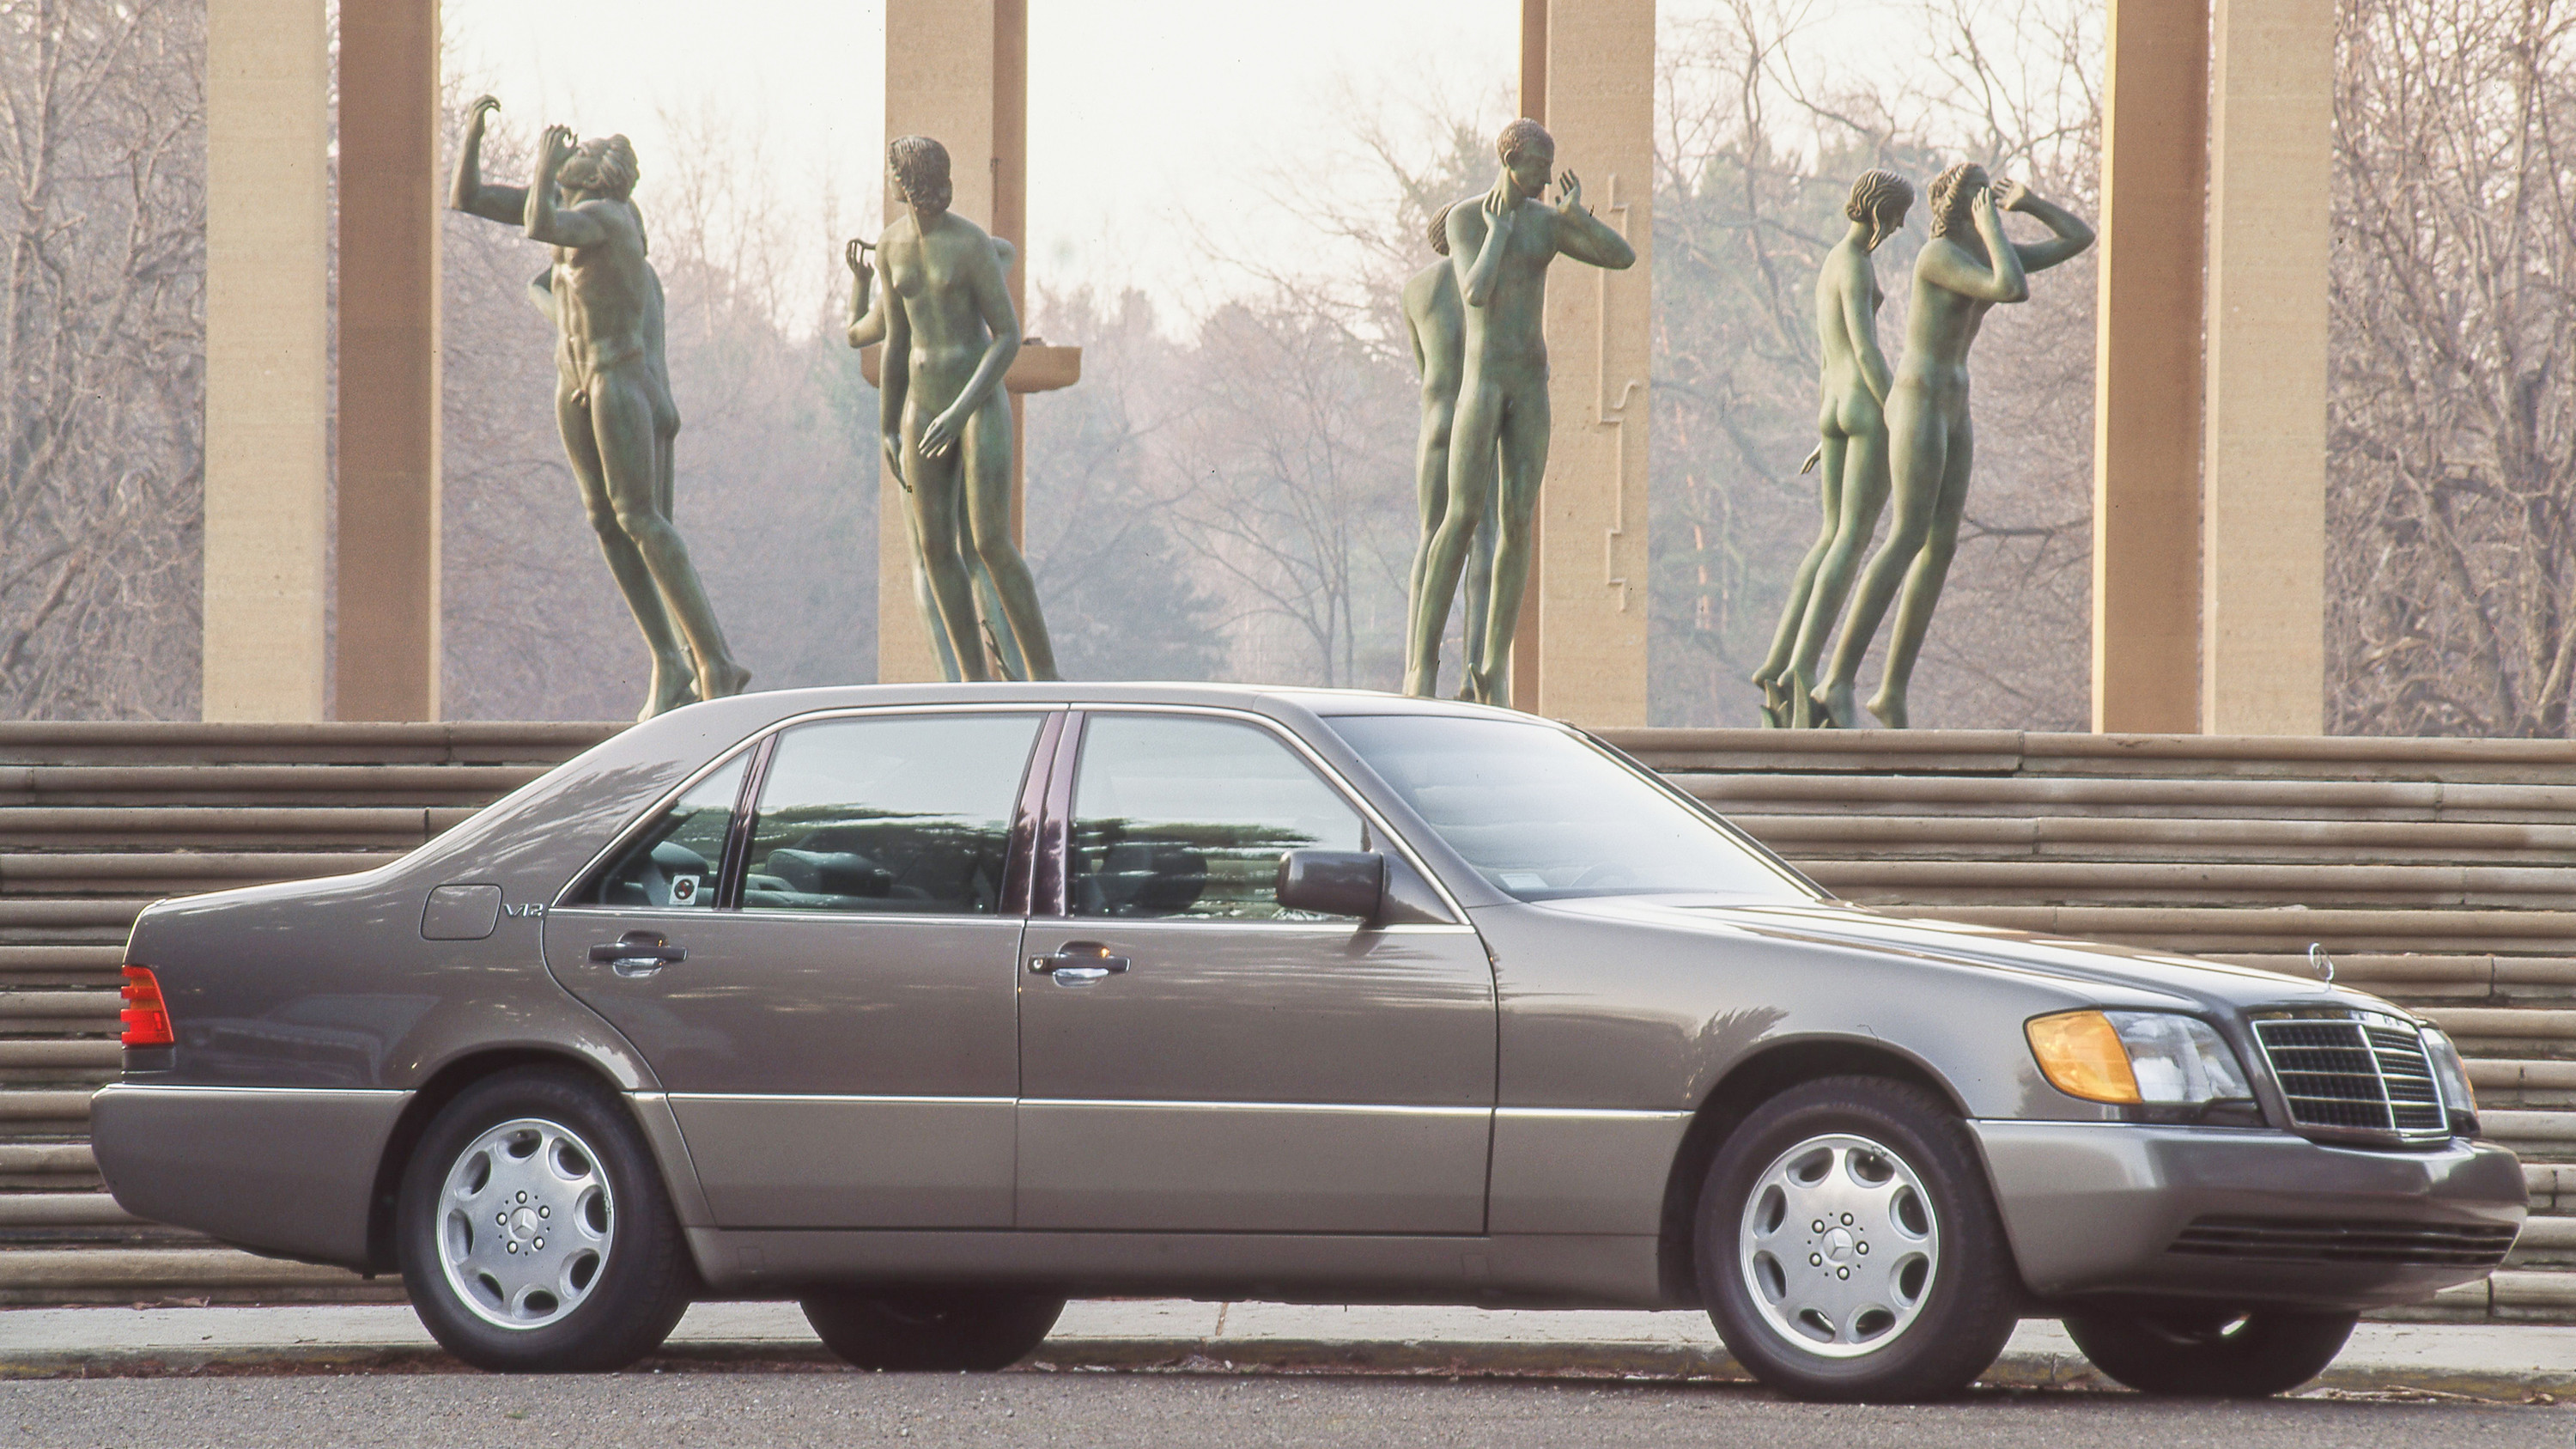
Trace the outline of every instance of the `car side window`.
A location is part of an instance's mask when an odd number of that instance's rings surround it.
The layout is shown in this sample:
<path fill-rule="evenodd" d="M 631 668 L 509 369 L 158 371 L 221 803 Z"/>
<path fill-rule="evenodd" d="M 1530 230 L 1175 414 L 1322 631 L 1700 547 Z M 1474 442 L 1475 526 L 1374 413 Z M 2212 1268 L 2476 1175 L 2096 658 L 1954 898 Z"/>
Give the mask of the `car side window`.
<path fill-rule="evenodd" d="M 1366 825 L 1354 809 L 1306 763 L 1268 731 L 1248 724 L 1202 717 L 1155 715 L 1093 715 L 1085 727 L 1073 800 L 1071 907 L 1077 916 L 1233 920 L 1309 919 L 1302 913 L 1282 912 L 1274 891 L 1280 856 L 1291 849 L 1366 850 Z"/>
<path fill-rule="evenodd" d="M 1042 715 L 971 713 L 833 719 L 789 729 L 780 737 L 766 772 L 751 833 L 741 906 L 747 911 L 815 911 L 920 914 L 993 914 L 999 910 L 1014 806 Z"/>
<path fill-rule="evenodd" d="M 747 750 L 685 792 L 658 821 L 599 876 L 578 904 L 631 908 L 713 909 L 716 901 L 717 874 L 750 754 Z"/>

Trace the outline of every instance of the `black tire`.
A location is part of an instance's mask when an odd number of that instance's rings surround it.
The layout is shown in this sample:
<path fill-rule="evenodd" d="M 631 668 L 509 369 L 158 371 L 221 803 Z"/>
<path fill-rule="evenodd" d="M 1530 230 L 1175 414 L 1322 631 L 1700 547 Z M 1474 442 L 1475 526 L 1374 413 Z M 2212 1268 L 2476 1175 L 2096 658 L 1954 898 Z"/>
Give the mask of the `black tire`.
<path fill-rule="evenodd" d="M 1052 1329 L 1067 1303 L 1062 1297 L 967 1287 L 822 1292 L 802 1299 L 800 1306 L 825 1346 L 856 1368 L 887 1371 L 990 1372 L 1009 1367 L 1034 1351 Z"/>
<path fill-rule="evenodd" d="M 396 1206 L 397 1255 L 407 1291 L 424 1326 L 448 1352 L 476 1367 L 501 1372 L 604 1372 L 624 1368 L 658 1348 L 687 1309 L 698 1283 L 657 1162 L 626 1104 L 607 1086 L 570 1070 L 516 1067 L 471 1084 L 433 1118 L 404 1170 Z M 509 1182 L 532 1184 L 524 1201 L 479 1203 L 470 1214 L 445 1198 L 452 1181 L 469 1182 L 476 1168 L 467 1158 L 480 1158 L 484 1192 L 507 1191 Z M 478 1268 L 496 1244 L 513 1251 L 498 1269 L 527 1279 L 510 1289 Z M 496 1222 L 483 1224 L 483 1209 L 495 1209 Z"/>
<path fill-rule="evenodd" d="M 2181 1307 L 2165 1311 L 2071 1315 L 2062 1320 L 2069 1336 L 2102 1373 L 2133 1389 L 2155 1395 L 2248 1398 L 2268 1397 L 2298 1387 L 2319 1375 L 2341 1351 L 2357 1322 L 2357 1313 Z"/>
<path fill-rule="evenodd" d="M 1892 1402 L 1942 1398 L 1964 1389 L 1997 1358 L 2017 1321 L 2023 1294 L 1974 1142 L 1948 1104 L 1922 1088 L 1877 1077 L 1836 1077 L 1799 1084 L 1755 1108 L 1722 1145 L 1705 1180 L 1694 1214 L 1695 1261 L 1703 1301 L 1732 1357 L 1762 1382 L 1788 1396 L 1811 1400 Z M 1854 1215 L 1826 1212 L 1819 1204 L 1848 1205 Z"/>

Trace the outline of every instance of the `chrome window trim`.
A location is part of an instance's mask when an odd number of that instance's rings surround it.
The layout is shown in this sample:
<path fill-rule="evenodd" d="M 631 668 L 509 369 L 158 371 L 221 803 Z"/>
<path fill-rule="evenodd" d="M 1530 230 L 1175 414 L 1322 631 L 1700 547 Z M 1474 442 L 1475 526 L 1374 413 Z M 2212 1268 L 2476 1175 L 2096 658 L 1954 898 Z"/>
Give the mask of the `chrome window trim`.
<path fill-rule="evenodd" d="M 1451 923 L 1437 923 L 1434 928 L 1474 931 L 1465 910 L 1439 874 L 1430 868 L 1411 844 L 1338 769 L 1316 752 L 1310 744 L 1275 718 L 1252 711 L 1211 705 L 1128 704 L 1073 705 L 1084 717 L 1086 735 L 1090 719 L 1119 714 L 1173 714 L 1220 718 L 1255 725 L 1282 739 L 1381 837 L 1430 885 L 1454 918 Z M 1150 918 L 1180 924 L 1241 926 L 1265 923 L 1204 918 Z M 1061 920 L 1114 920 L 1120 918 L 1076 916 L 1068 912 Z M 1077 750 L 1074 766 L 1078 785 L 1081 756 Z M 1067 800 L 1076 799 L 1069 789 Z"/>
<path fill-rule="evenodd" d="M 1685 1110 L 1547 1107 L 1500 1106 L 1495 1109 L 1498 1116 L 1535 1121 L 1683 1122 L 1695 1115 Z"/>
<path fill-rule="evenodd" d="M 1009 1106 L 1017 1105 L 1018 1098 L 1004 1097 L 867 1094 L 719 1093 L 667 1093 L 668 1100 L 674 1104 L 691 1103 L 825 1103 L 846 1105 Z"/>
<path fill-rule="evenodd" d="M 1099 1109 L 1108 1108 L 1168 1111 L 1252 1112 L 1291 1112 L 1295 1113 L 1401 1115 L 1450 1118 L 1488 1117 L 1496 1110 L 1489 1106 L 1441 1106 L 1347 1103 L 1318 1103 L 1098 1098 L 1072 1099 L 1048 1098 L 1021 1098 L 1016 1101 L 1022 1107 Z"/>
<path fill-rule="evenodd" d="M 282 1096 L 299 1097 L 401 1098 L 413 1095 L 413 1089 L 384 1088 L 285 1087 L 252 1085 L 139 1083 L 112 1080 L 101 1085 L 96 1091 L 132 1096 L 191 1095 Z"/>
<path fill-rule="evenodd" d="M 687 792 L 747 752 L 756 751 L 765 741 L 791 727 L 830 719 L 893 714 L 1014 713 L 1047 716 L 1076 708 L 1068 703 L 1025 702 L 1013 703 L 978 703 L 843 706 L 816 710 L 774 721 L 741 740 L 692 773 L 634 817 L 559 888 L 549 905 L 549 914 L 556 910 L 616 911 L 620 908 L 573 903 L 565 899 Z M 745 788 L 760 784 L 747 769 Z M 851 913 L 849 918 L 877 919 L 865 913 Z M 715 908 L 694 914 L 715 915 Z M 997 915 L 991 919 L 1016 919 Z"/>

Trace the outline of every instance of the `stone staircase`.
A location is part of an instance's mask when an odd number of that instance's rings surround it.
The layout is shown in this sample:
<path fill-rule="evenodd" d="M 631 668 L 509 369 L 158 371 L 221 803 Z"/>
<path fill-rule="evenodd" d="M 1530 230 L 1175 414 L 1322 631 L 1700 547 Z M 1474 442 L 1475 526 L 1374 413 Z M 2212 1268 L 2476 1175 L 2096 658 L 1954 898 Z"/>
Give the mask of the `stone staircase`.
<path fill-rule="evenodd" d="M 2307 977 L 2311 942 L 2333 953 L 2338 980 L 2407 1005 L 2444 1026 L 2467 1056 L 2485 1130 L 2524 1157 L 2534 1214 L 2503 1271 L 2401 1316 L 2576 1321 L 2576 742 L 2082 735 L 1997 732 L 1811 732 L 1628 730 L 1606 736 L 1708 801 L 1844 899 L 1900 912 L 2185 953 Z"/>
<path fill-rule="evenodd" d="M 2310 941 L 2335 953 L 2340 978 L 2420 1009 L 2450 1030 L 2470 1056 L 2486 1128 L 2526 1157 L 2535 1215 L 2503 1272 L 2408 1316 L 2576 1320 L 2576 745 L 2568 742 L 2164 737 L 2017 734 L 1627 730 L 1609 736 L 1737 820 L 1845 898 L 1893 910 L 2156 947 L 2303 975 Z M 142 903 L 163 895 L 366 868 L 408 850 L 609 732 L 612 725 L 253 725 L 0 723 L 0 1303 L 397 1297 L 392 1283 L 254 1257 L 124 1216 L 101 1190 L 86 1142 L 86 1094 L 118 1070 L 116 985 L 126 929 Z"/>

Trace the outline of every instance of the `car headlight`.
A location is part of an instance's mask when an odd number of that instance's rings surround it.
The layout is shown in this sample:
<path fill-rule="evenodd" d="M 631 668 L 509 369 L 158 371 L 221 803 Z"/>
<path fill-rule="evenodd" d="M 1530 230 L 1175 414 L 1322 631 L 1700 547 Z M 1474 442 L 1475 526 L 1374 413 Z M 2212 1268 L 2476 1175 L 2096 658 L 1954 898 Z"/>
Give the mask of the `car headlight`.
<path fill-rule="evenodd" d="M 2188 1016 L 2158 1012 L 2082 1010 L 2033 1018 L 2024 1031 L 2044 1075 L 2057 1089 L 2084 1100 L 2122 1104 L 2191 1105 L 2253 1096 L 2235 1053 L 2209 1024 Z"/>
<path fill-rule="evenodd" d="M 2466 1072 L 2464 1062 L 2455 1045 L 2444 1031 L 2430 1026 L 2421 1028 L 2422 1042 L 2438 1083 L 2447 1110 L 2475 1115 L 2476 1110 L 2474 1090 Z"/>

